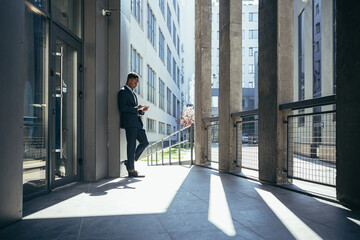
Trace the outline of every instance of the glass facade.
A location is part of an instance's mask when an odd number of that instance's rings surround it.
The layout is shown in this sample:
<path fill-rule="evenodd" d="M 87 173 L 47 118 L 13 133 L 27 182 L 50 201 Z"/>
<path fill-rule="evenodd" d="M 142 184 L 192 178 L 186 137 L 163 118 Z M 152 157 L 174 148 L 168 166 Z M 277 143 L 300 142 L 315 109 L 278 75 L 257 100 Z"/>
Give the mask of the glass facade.
<path fill-rule="evenodd" d="M 79 155 L 79 103 L 78 99 L 79 85 L 79 67 L 81 63 L 81 51 L 82 13 L 81 0 L 67 1 L 54 0 L 50 1 L 33 0 L 25 2 L 25 66 L 23 116 L 24 122 L 23 177 L 23 196 L 26 198 L 45 190 L 79 179 L 78 159 Z M 56 181 L 62 179 L 66 181 Z"/>
<path fill-rule="evenodd" d="M 30 195 L 47 188 L 48 184 L 47 178 L 48 176 L 48 156 L 47 152 L 48 144 L 48 122 L 47 118 L 48 112 L 48 51 L 49 47 L 48 28 L 48 21 L 46 17 L 32 5 L 27 3 L 25 9 L 25 64 L 24 93 L 24 144 L 23 167 L 23 186 L 24 196 Z"/>

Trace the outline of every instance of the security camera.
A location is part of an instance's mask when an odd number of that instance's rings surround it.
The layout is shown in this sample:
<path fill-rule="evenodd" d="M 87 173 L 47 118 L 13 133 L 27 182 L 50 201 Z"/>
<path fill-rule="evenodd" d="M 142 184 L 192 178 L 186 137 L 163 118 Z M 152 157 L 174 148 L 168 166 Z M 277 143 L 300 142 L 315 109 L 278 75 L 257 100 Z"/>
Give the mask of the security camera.
<path fill-rule="evenodd" d="M 102 15 L 105 16 L 111 16 L 111 12 L 112 11 L 103 9 L 102 11 Z"/>

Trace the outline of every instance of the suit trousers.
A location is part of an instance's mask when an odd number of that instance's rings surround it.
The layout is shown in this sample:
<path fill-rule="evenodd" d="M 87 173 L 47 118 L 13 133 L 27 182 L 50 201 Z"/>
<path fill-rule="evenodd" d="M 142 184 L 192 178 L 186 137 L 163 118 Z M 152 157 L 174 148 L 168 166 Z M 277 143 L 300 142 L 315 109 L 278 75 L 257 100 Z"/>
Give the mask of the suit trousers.
<path fill-rule="evenodd" d="M 133 170 L 135 169 L 134 165 L 134 161 L 138 160 L 142 153 L 149 144 L 146 134 L 144 129 L 136 128 L 125 128 L 126 137 L 127 141 L 127 158 L 128 162 L 127 166 L 127 170 Z M 139 144 L 136 148 L 136 140 L 140 141 L 139 142 Z"/>

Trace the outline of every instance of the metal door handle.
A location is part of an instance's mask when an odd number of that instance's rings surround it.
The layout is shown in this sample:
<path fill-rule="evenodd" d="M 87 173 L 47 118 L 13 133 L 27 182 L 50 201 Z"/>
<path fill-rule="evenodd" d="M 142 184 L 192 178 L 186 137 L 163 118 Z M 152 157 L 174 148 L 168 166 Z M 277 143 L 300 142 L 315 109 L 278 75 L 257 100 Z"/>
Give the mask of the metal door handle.
<path fill-rule="evenodd" d="M 60 57 L 60 73 L 56 72 L 56 76 L 59 76 L 60 78 L 60 94 L 53 94 L 53 97 L 60 98 L 60 149 L 55 149 L 55 152 L 59 152 L 60 154 L 60 159 L 64 158 L 63 157 L 63 135 L 62 131 L 63 125 L 63 46 L 60 47 L 60 52 L 57 52 L 53 54 L 54 56 L 59 57 Z"/>

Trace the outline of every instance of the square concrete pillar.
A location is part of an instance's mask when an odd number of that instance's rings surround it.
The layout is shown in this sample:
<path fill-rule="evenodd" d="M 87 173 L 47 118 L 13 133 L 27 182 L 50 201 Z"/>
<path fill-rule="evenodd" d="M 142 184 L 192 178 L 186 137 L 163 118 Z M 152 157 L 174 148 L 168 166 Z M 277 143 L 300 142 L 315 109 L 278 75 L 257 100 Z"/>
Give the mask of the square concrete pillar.
<path fill-rule="evenodd" d="M 25 79 L 29 76 L 25 76 L 25 5 L 23 0 L 13 0 L 11 1 L 5 1 L 1 2 L 0 12 L 1 16 L 0 27 L 0 31 L 4 33 L 0 40 L 0 50 L 1 54 L 0 63 L 0 70 L 1 74 L 0 87 L 2 91 L 0 98 L 1 103 L 0 110 L 1 121 L 0 130 L 1 135 L 0 148 L 0 228 L 19 220 L 22 218 L 23 200 L 23 162 L 24 120 L 23 116 L 24 104 L 24 93 Z"/>
<path fill-rule="evenodd" d="M 211 0 L 195 0 L 195 12 L 196 16 L 195 23 L 195 163 L 201 165 L 206 165 L 207 163 L 206 159 L 207 153 L 207 138 L 206 125 L 203 121 L 203 118 L 211 117 L 211 18 Z"/>
<path fill-rule="evenodd" d="M 84 181 L 96 181 L 108 176 L 108 137 L 107 133 L 108 129 L 108 65 L 109 30 L 108 19 L 101 14 L 101 9 L 108 9 L 108 4 L 107 0 L 89 0 L 84 2 Z"/>
<path fill-rule="evenodd" d="M 286 141 L 287 141 L 285 120 L 288 112 L 279 110 L 279 105 L 293 101 L 293 19 L 293 1 L 282 0 L 270 1 L 260 0 L 259 5 L 259 105 L 259 178 L 264 181 L 281 184 L 289 182 L 287 178 L 286 169 L 286 163 L 287 159 L 286 150 Z"/>
<path fill-rule="evenodd" d="M 360 2 L 347 0 L 338 0 L 336 3 L 336 85 L 337 89 L 336 118 L 336 147 L 337 169 L 336 190 L 337 188 L 337 198 L 342 202 L 360 208 L 360 189 L 359 185 L 360 179 L 360 164 L 359 157 L 360 135 L 360 97 L 359 93 L 360 85 L 360 51 L 358 50 L 360 46 L 360 16 L 359 12 L 360 6 Z"/>
<path fill-rule="evenodd" d="M 109 63 L 108 72 L 108 122 L 109 126 L 108 135 L 109 133 L 108 139 L 109 143 L 108 148 L 108 177 L 120 177 L 120 117 L 119 113 L 118 108 L 117 94 L 120 88 L 120 46 L 121 42 L 120 29 L 120 19 L 121 9 L 120 4 L 121 6 L 120 0 L 109 0 L 109 9 L 112 9 L 111 17 L 108 18 L 109 24 L 109 38 L 108 65 Z"/>
<path fill-rule="evenodd" d="M 236 136 L 235 121 L 231 117 L 231 113 L 240 112 L 242 108 L 242 13 L 242 1 L 234 0 L 227 1 L 220 1 L 219 6 L 219 30 L 220 34 L 219 45 L 219 127 L 219 169 L 225 171 L 237 171 L 236 162 Z"/>

